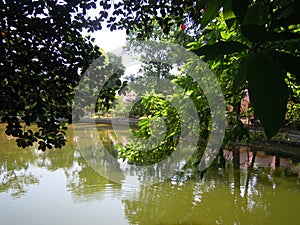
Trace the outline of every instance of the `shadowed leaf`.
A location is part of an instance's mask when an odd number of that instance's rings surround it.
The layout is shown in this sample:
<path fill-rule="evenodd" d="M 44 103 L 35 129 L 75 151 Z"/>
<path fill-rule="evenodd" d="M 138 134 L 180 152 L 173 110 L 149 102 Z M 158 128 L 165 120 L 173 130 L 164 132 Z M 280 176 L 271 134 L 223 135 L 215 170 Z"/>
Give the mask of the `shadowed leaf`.
<path fill-rule="evenodd" d="M 211 45 L 205 45 L 193 51 L 197 54 L 197 55 L 202 56 L 204 55 L 206 60 L 211 60 L 215 59 L 220 56 L 231 54 L 235 52 L 238 52 L 243 51 L 247 49 L 247 46 L 238 42 L 233 41 L 221 42 L 221 41 Z"/>
<path fill-rule="evenodd" d="M 284 80 L 285 73 L 275 60 L 267 53 L 251 53 L 247 58 L 247 69 L 246 76 L 249 83 L 249 90 L 250 100 L 253 106 L 255 115 L 258 117 L 261 122 L 267 136 L 269 138 L 273 137 L 279 130 L 283 124 L 285 119 L 287 100 L 287 86 Z"/>
<path fill-rule="evenodd" d="M 248 61 L 244 59 L 241 62 L 239 67 L 238 70 L 236 77 L 235 77 L 233 85 L 235 90 L 239 89 L 241 85 L 242 86 L 245 82 L 246 81 L 247 69 L 247 63 Z"/>
<path fill-rule="evenodd" d="M 291 73 L 295 75 L 299 83 L 300 81 L 300 58 L 283 52 L 274 51 L 273 54 L 274 57 L 284 69 Z"/>
<path fill-rule="evenodd" d="M 206 9 L 205 13 L 204 13 L 202 18 L 201 21 L 201 27 L 203 28 L 211 22 L 211 20 L 215 18 L 218 13 L 219 10 L 223 4 L 223 0 L 212 0 L 210 1 L 209 1 L 207 6 Z"/>
<path fill-rule="evenodd" d="M 242 21 L 247 11 L 248 5 L 250 4 L 250 0 L 232 0 L 232 8 L 234 12 L 234 13 L 239 20 Z"/>

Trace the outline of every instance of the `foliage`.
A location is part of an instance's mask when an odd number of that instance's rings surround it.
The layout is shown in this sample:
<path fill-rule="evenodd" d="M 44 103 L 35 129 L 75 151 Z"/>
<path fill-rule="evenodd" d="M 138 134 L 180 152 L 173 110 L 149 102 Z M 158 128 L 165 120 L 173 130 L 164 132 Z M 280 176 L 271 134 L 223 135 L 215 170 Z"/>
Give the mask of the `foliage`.
<path fill-rule="evenodd" d="M 119 93 L 126 87 L 127 83 L 128 82 L 122 82 L 120 78 L 124 73 L 125 69 L 121 62 L 121 58 L 118 57 L 112 54 L 108 54 L 108 66 L 104 69 L 107 70 L 115 71 L 114 72 L 111 76 L 107 77 L 106 81 L 101 81 L 104 83 L 98 96 L 98 97 L 95 108 L 96 113 L 106 113 L 110 110 L 113 103 L 116 99 L 116 93 L 119 92 Z"/>
<path fill-rule="evenodd" d="M 65 143 L 64 131 L 68 125 L 60 119 L 64 119 L 71 123 L 72 102 L 74 95 L 74 90 L 83 73 L 92 61 L 101 55 L 99 48 L 93 44 L 93 39 L 82 35 L 83 30 L 93 31 L 101 29 L 101 22 L 105 17 L 105 13 L 95 18 L 87 16 L 86 11 L 96 7 L 96 1 L 91 0 L 83 1 L 77 0 L 73 1 L 43 0 L 34 1 L 11 0 L 7 1 L 0 1 L 0 41 L 1 45 L 0 52 L 0 112 L 3 122 L 7 122 L 6 134 L 16 136 L 18 146 L 24 147 L 32 145 L 35 141 L 39 144 L 38 148 L 42 150 L 53 147 L 58 148 L 62 147 Z M 39 127 L 38 131 L 33 132 L 29 127 L 36 120 Z M 24 123 L 20 124 L 20 118 Z"/>
<path fill-rule="evenodd" d="M 178 75 L 171 75 L 173 84 L 179 87 L 180 91 L 172 88 L 172 85 L 166 85 L 162 82 L 156 84 L 153 88 L 149 95 L 142 96 L 140 101 L 135 104 L 130 113 L 137 113 L 137 115 L 142 116 L 138 125 L 138 130 L 131 130 L 135 136 L 134 140 L 124 146 L 119 148 L 120 153 L 119 157 L 127 160 L 132 163 L 147 165 L 159 162 L 163 160 L 167 157 L 177 148 L 179 143 L 185 142 L 182 146 L 187 144 L 187 142 L 192 141 L 187 138 L 191 138 L 200 141 L 195 145 L 199 145 L 196 152 L 197 155 L 195 165 L 199 163 L 199 158 L 203 153 L 205 144 L 208 140 L 211 127 L 210 123 L 211 119 L 210 108 L 204 93 L 192 77 L 188 75 L 190 65 L 184 65 Z M 157 69 L 156 67 L 144 67 L 145 76 Z M 148 65 L 149 60 L 145 60 L 144 64 Z M 166 91 L 170 86 L 171 92 Z M 176 122 L 175 118 L 179 120 L 180 114 L 180 121 Z M 169 120 L 174 121 L 168 125 Z M 176 104 L 176 108 L 170 107 Z M 170 129 L 174 132 L 170 134 Z M 155 129 L 150 126 L 156 126 Z M 165 119 L 162 121 L 161 116 Z M 175 136 L 177 141 L 174 142 Z M 160 124 L 164 122 L 166 125 Z M 179 136 L 181 140 L 177 140 Z M 129 88 L 131 86 L 129 81 Z"/>
<path fill-rule="evenodd" d="M 130 111 L 130 115 L 141 116 L 138 126 L 138 130 L 132 130 L 135 137 L 133 141 L 126 145 L 119 148 L 120 153 L 119 157 L 132 163 L 143 164 L 153 164 L 161 161 L 170 155 L 177 147 L 178 141 L 174 142 L 174 138 L 168 138 L 169 125 L 166 124 L 167 133 L 162 125 L 158 125 L 160 132 L 153 132 L 151 127 L 155 123 L 161 124 L 157 120 L 160 116 L 166 114 L 166 111 L 170 111 L 166 118 L 172 117 L 172 112 L 176 118 L 179 112 L 184 111 L 185 116 L 180 117 L 180 123 L 172 123 L 175 127 L 173 136 L 188 135 L 180 133 L 182 123 L 184 123 L 184 127 L 191 127 L 195 121 L 201 121 L 197 125 L 201 129 L 193 134 L 197 137 L 201 137 L 201 144 L 207 142 L 209 135 L 211 114 L 209 106 L 203 91 L 189 74 L 189 70 L 193 67 L 193 73 L 196 69 L 192 66 L 193 62 L 191 61 L 187 64 L 180 67 L 162 62 L 167 62 L 169 56 L 154 47 L 145 46 L 143 49 L 143 54 L 141 58 L 142 64 L 137 74 L 130 75 L 128 82 L 128 88 L 142 98 L 134 104 Z M 190 36 L 184 33 L 181 29 L 173 30 L 167 35 L 160 31 L 158 25 L 153 29 L 153 35 L 144 38 L 148 40 L 158 39 L 163 42 L 168 43 L 185 44 L 192 40 Z M 131 30 L 128 40 L 128 49 L 135 48 L 135 43 L 138 38 L 137 35 L 138 31 Z M 190 108 L 196 107 L 196 115 L 189 115 Z M 145 90 L 151 90 L 150 95 L 155 96 L 150 99 L 148 95 L 144 96 Z M 176 102 L 177 108 L 172 108 L 168 101 Z M 187 105 L 187 99 L 191 99 L 193 104 Z M 203 148 L 199 148 L 198 156 L 203 152 Z M 181 91 L 179 93 L 175 86 L 180 87 Z M 153 58 L 159 59 L 156 62 Z M 163 98 L 164 103 L 161 102 Z M 180 37 L 180 39 L 175 38 Z"/>
<path fill-rule="evenodd" d="M 294 77 L 290 74 L 287 75 L 286 81 L 289 87 L 291 93 L 290 93 L 288 102 L 287 111 L 287 118 L 289 122 L 293 124 L 296 121 L 300 121 L 300 86 L 295 77 Z M 296 129 L 300 130 L 300 126 L 298 125 L 299 127 L 296 126 Z"/>
<path fill-rule="evenodd" d="M 177 42 L 174 33 L 186 33 L 190 42 L 187 46 L 209 64 L 218 77 L 219 81 L 227 102 L 230 107 L 227 116 L 230 127 L 226 133 L 225 144 L 234 141 L 240 141 L 244 139 L 249 142 L 252 135 L 241 120 L 242 116 L 251 116 L 260 121 L 268 138 L 274 137 L 285 122 L 286 116 L 296 118 L 297 110 L 299 98 L 297 90 L 300 76 L 299 64 L 300 60 L 299 46 L 300 42 L 299 18 L 300 6 L 297 1 L 289 0 L 267 1 L 263 0 L 253 1 L 249 0 L 241 1 L 233 0 L 213 1 L 165 1 L 139 1 L 139 8 L 136 1 L 126 1 L 115 4 L 114 20 L 108 21 L 111 29 L 124 28 L 136 39 L 152 39 L 166 42 L 170 41 Z M 198 95 L 193 97 L 199 109 L 203 109 L 205 101 L 201 100 L 202 93 L 196 93 L 194 88 L 190 85 L 184 76 L 178 81 L 182 87 L 187 87 L 186 92 Z M 201 128 L 199 135 L 206 141 L 209 132 L 208 125 L 209 117 L 204 115 L 206 111 L 199 111 L 199 118 L 204 119 L 206 125 Z M 241 112 L 241 101 L 249 92 L 251 102 L 250 109 L 245 112 Z M 287 81 L 287 74 L 292 74 L 293 80 Z M 155 68 L 159 65 L 153 65 L 150 61 L 149 68 Z M 157 28 L 158 24 L 163 34 Z M 145 68 L 144 72 L 152 69 Z"/>
<path fill-rule="evenodd" d="M 124 72 L 124 67 L 121 63 L 121 59 L 115 55 L 102 53 L 102 56 L 92 62 L 92 63 L 89 67 L 84 73 L 76 89 L 76 93 L 74 97 L 74 105 L 72 113 L 73 119 L 76 123 L 83 117 L 92 117 L 96 115 L 100 115 L 107 114 L 116 98 L 116 93 L 121 91 L 126 88 L 127 82 L 122 82 L 120 79 Z"/>
<path fill-rule="evenodd" d="M 206 59 L 215 61 L 227 57 L 233 56 L 238 59 L 239 64 L 234 82 L 234 87 L 239 87 L 243 86 L 249 90 L 250 98 L 254 111 L 255 117 L 259 119 L 265 131 L 266 135 L 270 138 L 275 135 L 284 124 L 287 107 L 288 95 L 288 88 L 284 80 L 287 74 L 286 71 L 299 73 L 293 68 L 298 64 L 290 65 L 286 65 L 286 57 L 290 58 L 292 62 L 299 61 L 299 52 L 286 47 L 282 49 L 284 45 L 288 46 L 294 42 L 299 43 L 299 34 L 297 25 L 293 25 L 294 21 L 292 21 L 291 25 L 284 28 L 276 25 L 280 17 L 281 10 L 286 11 L 283 6 L 276 7 L 268 2 L 258 1 L 248 6 L 244 16 L 242 16 L 241 8 L 235 9 L 234 15 L 241 14 L 240 18 L 236 18 L 233 24 L 224 23 L 226 20 L 224 9 L 220 15 L 221 19 L 219 23 L 223 22 L 223 29 L 227 30 L 227 35 L 220 32 L 220 37 L 215 39 L 215 43 L 206 44 L 202 40 L 192 45 L 193 49 L 200 55 L 205 55 Z M 229 35 L 231 30 L 237 33 L 238 39 Z M 217 28 L 207 32 L 209 33 L 219 31 Z M 292 5 L 296 5 L 295 1 Z M 207 29 L 211 28 L 209 25 Z"/>
<path fill-rule="evenodd" d="M 137 101 L 130 110 L 130 117 L 136 117 L 140 118 L 141 117 L 145 117 L 145 116 L 150 114 L 149 110 L 148 110 L 144 107 L 142 103 L 142 99 L 141 99 Z"/>
<path fill-rule="evenodd" d="M 148 1 L 128 1 L 115 3 L 115 13 L 109 24 L 112 30 L 119 27 L 126 28 L 129 33 L 132 29 L 137 29 L 140 37 L 150 36 L 157 22 L 164 32 L 168 34 L 173 26 L 180 27 L 183 23 L 187 24 L 189 34 L 199 37 L 197 42 L 189 45 L 191 49 L 204 58 L 215 62 L 223 58 L 235 56 L 238 64 L 235 82 L 239 83 L 235 85 L 238 89 L 242 85 L 248 88 L 255 115 L 261 122 L 268 137 L 274 136 L 283 125 L 287 108 L 288 94 L 288 88 L 284 80 L 288 71 L 296 76 L 298 83 L 300 78 L 299 62 L 300 64 L 299 51 L 300 38 L 299 29 L 299 21 L 300 5 L 298 0 L 278 0 L 272 1 L 260 0 L 256 1 L 246 0 L 242 1 L 238 0 L 186 1 Z M 223 30 L 227 29 L 229 32 L 220 31 L 220 24 Z"/>
<path fill-rule="evenodd" d="M 140 118 L 137 131 L 133 129 L 131 130 L 134 136 L 134 140 L 129 143 L 125 147 L 119 146 L 119 157 L 124 160 L 128 160 L 129 163 L 134 163 L 138 165 L 151 165 L 160 162 L 166 158 L 175 150 L 179 140 L 181 126 L 179 116 L 175 108 L 170 104 L 168 100 L 164 99 L 162 95 L 156 94 L 153 92 L 145 94 L 142 99 L 141 103 L 147 112 L 145 116 Z"/>
<path fill-rule="evenodd" d="M 38 140 L 40 150 L 65 145 L 64 130 L 67 124 L 58 119 L 64 118 L 71 122 L 71 108 L 75 88 L 82 75 L 93 60 L 99 57 L 101 53 L 91 38 L 82 36 L 82 31 L 86 29 L 90 32 L 101 29 L 101 22 L 105 21 L 111 30 L 125 28 L 128 34 L 134 30 L 136 31 L 136 38 L 145 39 L 157 34 L 156 39 L 162 37 L 157 31 L 157 24 L 165 35 L 173 32 L 172 40 L 180 40 L 182 44 L 193 41 L 188 47 L 206 61 L 216 73 L 220 81 L 227 100 L 234 108 L 233 118 L 240 119 L 239 104 L 245 90 L 248 88 L 255 118 L 259 119 L 268 137 L 274 136 L 284 123 L 287 110 L 290 116 L 298 107 L 296 103 L 299 99 L 297 89 L 300 79 L 299 65 L 300 61 L 300 28 L 299 24 L 300 4 L 298 0 L 208 0 L 199 1 L 187 0 L 183 1 L 153 0 L 98 1 L 94 0 L 78 1 L 39 0 L 33 1 L 12 0 L 0 2 L 1 55 L 0 66 L 0 96 L 2 100 L 0 105 L 2 120 L 8 124 L 6 134 L 18 137 L 18 145 L 24 147 L 31 145 Z M 102 93 L 96 110 L 107 109 L 117 89 L 123 88 L 119 78 L 122 71 L 118 71 L 112 79 L 104 85 L 107 89 Z M 87 16 L 87 10 L 96 8 L 100 13 L 94 18 Z M 34 121 L 38 121 L 39 131 L 33 132 L 28 128 Z M 288 73 L 293 77 L 292 84 L 287 78 Z M 113 7 L 113 13 L 109 15 L 107 10 Z M 20 123 L 20 115 L 26 126 Z M 109 85 L 116 84 L 115 88 Z M 169 35 L 162 38 L 168 39 Z M 107 63 L 106 70 L 110 67 Z"/>

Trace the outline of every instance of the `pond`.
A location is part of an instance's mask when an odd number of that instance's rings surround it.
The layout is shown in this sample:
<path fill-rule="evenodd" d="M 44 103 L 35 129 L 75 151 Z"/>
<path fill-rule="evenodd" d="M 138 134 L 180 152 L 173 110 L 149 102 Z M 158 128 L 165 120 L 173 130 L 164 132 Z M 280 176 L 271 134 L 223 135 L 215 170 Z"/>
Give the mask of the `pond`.
<path fill-rule="evenodd" d="M 68 134 L 68 144 L 62 149 L 43 152 L 39 151 L 34 148 L 22 149 L 16 148 L 15 140 L 4 135 L 4 127 L 1 123 L 0 132 L 0 210 L 1 224 L 6 225 L 38 225 L 42 224 L 87 225 L 134 224 L 138 225 L 169 224 L 191 224 L 195 225 L 206 224 L 296 224 L 300 219 L 300 184 L 298 178 L 299 165 L 288 157 L 280 158 L 266 154 L 262 151 L 257 152 L 253 168 L 248 167 L 253 154 L 241 147 L 240 159 L 241 165 L 239 170 L 235 170 L 232 165 L 232 153 L 225 150 L 226 158 L 229 160 L 225 169 L 208 170 L 203 179 L 187 177 L 174 177 L 168 180 L 149 185 L 133 186 L 113 182 L 102 177 L 87 163 L 78 150 L 75 138 L 71 129 Z M 110 144 L 115 143 L 109 131 L 109 127 L 102 126 L 99 130 L 99 136 Z M 279 160 L 281 167 L 276 166 Z"/>

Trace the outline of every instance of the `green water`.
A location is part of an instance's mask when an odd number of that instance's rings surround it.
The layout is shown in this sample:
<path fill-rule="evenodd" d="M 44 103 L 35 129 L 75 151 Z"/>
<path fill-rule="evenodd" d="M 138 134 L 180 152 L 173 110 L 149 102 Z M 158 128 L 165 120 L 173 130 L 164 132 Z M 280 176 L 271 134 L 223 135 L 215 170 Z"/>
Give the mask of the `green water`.
<path fill-rule="evenodd" d="M 53 150 L 41 152 L 34 148 L 22 149 L 17 148 L 14 141 L 4 135 L 3 125 L 0 132 L 0 225 L 7 225 L 51 225 L 55 224 L 64 225 L 110 225 L 135 224 L 142 225 L 165 224 L 191 224 L 196 225 L 205 224 L 279 224 L 300 224 L 300 185 L 297 177 L 298 167 L 287 158 L 280 158 L 282 167 L 274 168 L 274 157 L 258 153 L 254 168 L 249 170 L 246 165 L 247 157 L 241 153 L 241 170 L 234 170 L 229 161 L 227 169 L 221 170 L 211 170 L 201 179 L 174 177 L 170 181 L 137 187 L 114 183 L 100 176 L 89 166 L 76 149 L 75 139 L 70 131 L 68 135 L 68 145 L 60 150 Z M 99 131 L 99 135 L 109 144 L 113 144 L 112 138 L 107 131 Z M 231 154 L 227 153 L 229 160 Z"/>

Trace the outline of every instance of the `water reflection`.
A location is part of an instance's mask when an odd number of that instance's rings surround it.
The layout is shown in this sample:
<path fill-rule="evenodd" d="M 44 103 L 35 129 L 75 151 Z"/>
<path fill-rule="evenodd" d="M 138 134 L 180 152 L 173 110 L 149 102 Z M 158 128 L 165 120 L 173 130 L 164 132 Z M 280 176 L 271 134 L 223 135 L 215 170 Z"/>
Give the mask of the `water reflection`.
<path fill-rule="evenodd" d="M 175 151 L 168 157 L 161 161 L 155 164 L 145 166 L 137 164 L 128 163 L 127 160 L 119 159 L 115 158 L 118 154 L 116 144 L 120 144 L 128 141 L 127 136 L 130 140 L 131 133 L 127 130 L 125 131 L 115 130 L 110 126 L 104 126 L 100 125 L 96 127 L 94 124 L 85 122 L 85 123 L 76 124 L 74 130 L 76 137 L 78 148 L 81 154 L 91 167 L 102 176 L 115 182 L 119 183 L 139 186 L 141 184 L 149 184 L 157 182 L 162 182 L 168 179 L 173 174 L 183 170 L 185 164 L 196 150 L 193 143 L 189 142 Z M 179 142 L 184 142 L 184 139 Z"/>
<path fill-rule="evenodd" d="M 1 142 L 0 153 L 0 192 L 8 192 L 15 198 L 23 196 L 28 190 L 29 186 L 38 184 L 39 180 L 34 174 L 28 171 L 29 166 L 35 162 L 36 158 L 34 154 L 30 151 L 24 150 L 22 153 L 15 148 L 11 149 L 10 143 L 14 141 L 10 137 L 6 137 L 3 133 L 3 129 L 0 137 Z"/>
<path fill-rule="evenodd" d="M 111 182 L 98 175 L 85 161 L 76 149 L 75 140 L 71 131 L 69 132 L 68 141 L 68 145 L 59 150 L 51 150 L 44 152 L 36 150 L 35 147 L 24 149 L 17 148 L 14 140 L 4 135 L 4 129 L 0 127 L 0 212 L 1 224 L 47 225 L 54 224 L 76 225 L 87 224 L 91 225 L 106 224 L 128 224 L 127 220 L 124 214 L 121 199 L 122 190 L 120 185 Z"/>
<path fill-rule="evenodd" d="M 120 193 L 121 185 L 113 183 L 105 179 L 98 174 L 89 166 L 85 162 L 81 157 L 79 163 L 75 165 L 69 170 L 65 171 L 67 181 L 66 185 L 67 191 L 70 191 L 75 202 L 84 202 L 105 199 L 107 196 L 107 194 L 114 195 L 119 195 L 120 197 Z"/>
<path fill-rule="evenodd" d="M 135 187 L 117 184 L 103 178 L 88 165 L 76 149 L 76 140 L 70 131 L 68 138 L 68 145 L 60 150 L 53 150 L 42 152 L 35 150 L 35 148 L 25 149 L 16 148 L 14 141 L 5 136 L 1 128 L 0 139 L 0 207 L 4 209 L 0 211 L 1 221 L 5 224 L 41 224 L 41 220 L 45 224 L 135 224 L 139 225 L 166 224 L 274 224 L 294 224 L 300 217 L 298 210 L 300 206 L 300 187 L 297 176 L 299 165 L 292 162 L 291 158 L 284 158 L 279 155 L 267 155 L 260 151 L 255 154 L 246 148 L 241 148 L 240 161 L 241 169 L 237 170 L 233 168 L 233 154 L 225 150 L 225 156 L 228 161 L 225 169 L 214 169 L 208 170 L 203 179 L 191 175 L 187 173 L 181 176 L 174 176 L 167 181 L 150 185 Z M 98 131 L 106 146 L 112 147 L 120 140 L 106 129 Z M 33 221 L 31 212 L 35 212 L 36 221 Z M 23 215 L 15 218 L 15 213 Z M 45 213 L 43 206 L 48 206 Z M 50 209 L 51 213 L 47 213 Z"/>
<path fill-rule="evenodd" d="M 152 186 L 143 186 L 139 192 L 123 200 L 125 207 L 125 213 L 131 224 L 170 224 L 267 224 L 294 224 L 295 220 L 300 219 L 296 209 L 300 207 L 299 196 L 300 198 L 300 187 L 295 185 L 295 179 L 291 179 L 288 183 L 285 178 L 279 177 L 269 170 L 261 169 L 249 171 L 237 171 L 232 168 L 226 170 L 221 174 L 211 171 L 209 171 L 204 180 L 193 180 L 193 182 L 174 178 L 171 182 L 159 183 Z"/>
<path fill-rule="evenodd" d="M 35 168 L 42 168 L 48 171 L 56 171 L 61 170 L 64 172 L 66 180 L 66 189 L 71 192 L 76 199 L 79 196 L 91 196 L 104 190 L 111 187 L 120 189 L 120 185 L 111 182 L 98 175 L 85 161 L 75 147 L 75 141 L 71 134 L 68 138 L 68 145 L 62 149 L 56 150 L 51 150 L 44 152 L 39 151 L 33 147 L 26 149 L 17 148 L 13 139 L 7 138 L 1 129 L 0 140 L 1 140 L 0 155 L 0 192 L 11 192 L 11 197 L 20 197 L 26 193 L 31 185 L 39 185 L 39 177 L 34 174 Z M 86 201 L 87 199 L 82 200 Z"/>

